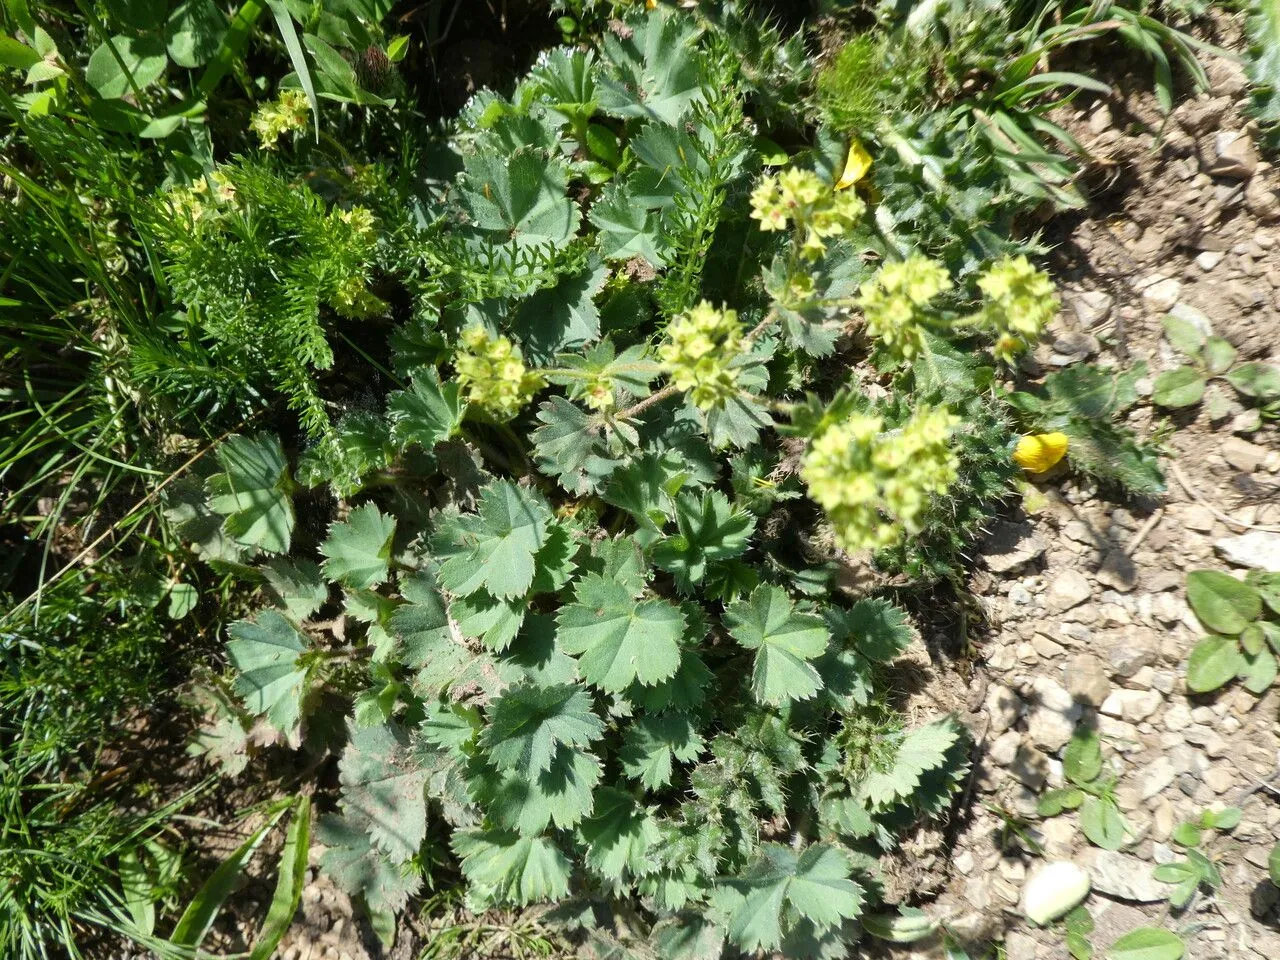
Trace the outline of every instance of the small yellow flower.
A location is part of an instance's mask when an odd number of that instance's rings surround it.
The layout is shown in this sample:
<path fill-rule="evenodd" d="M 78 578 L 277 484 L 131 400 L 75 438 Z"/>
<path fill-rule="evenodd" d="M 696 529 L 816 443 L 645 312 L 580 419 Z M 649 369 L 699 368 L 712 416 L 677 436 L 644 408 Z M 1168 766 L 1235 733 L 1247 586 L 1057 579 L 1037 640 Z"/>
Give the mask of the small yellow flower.
<path fill-rule="evenodd" d="M 1043 473 L 1055 466 L 1064 456 L 1068 447 L 1068 437 L 1059 432 L 1045 434 L 1029 435 L 1021 437 L 1013 453 L 1013 458 L 1020 466 L 1034 473 Z"/>
<path fill-rule="evenodd" d="M 872 164 L 872 158 L 858 140 L 853 139 L 850 146 L 844 171 L 835 186 L 835 190 L 843 190 L 855 185 L 865 177 Z"/>

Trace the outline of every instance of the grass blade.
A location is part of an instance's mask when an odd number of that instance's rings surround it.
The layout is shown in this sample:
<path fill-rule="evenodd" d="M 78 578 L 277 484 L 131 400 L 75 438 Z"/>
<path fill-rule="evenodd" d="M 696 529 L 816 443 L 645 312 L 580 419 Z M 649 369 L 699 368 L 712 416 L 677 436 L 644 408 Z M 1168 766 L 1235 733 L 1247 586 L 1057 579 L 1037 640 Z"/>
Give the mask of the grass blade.
<path fill-rule="evenodd" d="M 279 820 L 287 809 L 287 805 L 278 805 L 267 820 L 216 869 L 193 899 L 181 916 L 170 938 L 175 945 L 186 947 L 197 947 L 207 933 L 223 904 L 257 848 L 270 830 Z"/>
<path fill-rule="evenodd" d="M 306 60 L 304 50 L 296 31 L 290 13 L 281 0 L 268 0 L 268 4 L 275 18 L 292 64 L 310 104 L 317 143 L 319 138 L 319 105 L 312 78 Z"/>
<path fill-rule="evenodd" d="M 248 960 L 270 960 L 292 921 L 299 904 L 306 873 L 310 843 L 310 822 L 311 810 L 309 798 L 299 797 L 294 815 L 289 827 L 281 854 L 276 889 L 257 940 Z"/>

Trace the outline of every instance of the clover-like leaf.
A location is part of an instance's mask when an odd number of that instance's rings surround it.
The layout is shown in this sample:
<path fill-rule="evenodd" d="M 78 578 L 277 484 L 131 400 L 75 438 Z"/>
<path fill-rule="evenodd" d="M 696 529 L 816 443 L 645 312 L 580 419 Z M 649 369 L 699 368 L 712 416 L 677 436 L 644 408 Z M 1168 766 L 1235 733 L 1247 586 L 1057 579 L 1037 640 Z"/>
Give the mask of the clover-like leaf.
<path fill-rule="evenodd" d="M 527 777 L 533 777 L 550 768 L 559 746 L 586 746 L 603 736 L 605 726 L 593 712 L 591 697 L 585 689 L 572 685 L 535 686 L 530 684 L 509 688 L 490 705 L 488 721 L 480 739 L 490 761 L 500 770 L 515 770 Z"/>
<path fill-rule="evenodd" d="M 324 565 L 325 575 L 357 590 L 371 588 L 387 580 L 396 521 L 394 517 L 383 515 L 375 504 L 367 503 L 352 510 L 346 521 L 333 524 L 327 538 L 320 546 L 320 551 L 327 559 Z"/>
<path fill-rule="evenodd" d="M 281 613 L 273 610 L 260 611 L 255 620 L 235 622 L 229 628 L 228 653 L 238 672 L 233 687 L 251 713 L 264 716 L 280 731 L 288 734 L 299 724 L 309 671 L 298 659 L 307 650 L 306 639 Z"/>
<path fill-rule="evenodd" d="M 761 584 L 748 599 L 736 601 L 725 610 L 724 619 L 729 632 L 743 646 L 757 651 L 752 676 L 752 693 L 760 702 L 774 705 L 811 698 L 821 686 L 821 678 L 811 661 L 823 654 L 829 638 L 827 627 L 821 617 L 796 612 L 790 599 L 781 587 Z"/>
<path fill-rule="evenodd" d="M 225 517 L 222 530 L 237 543 L 275 553 L 288 553 L 295 521 L 287 463 L 279 441 L 274 435 L 264 433 L 251 437 L 237 435 L 230 437 L 219 446 L 216 455 L 224 471 L 209 477 L 210 509 Z"/>
<path fill-rule="evenodd" d="M 589 573 L 577 585 L 576 602 L 561 608 L 557 616 L 559 644 L 566 653 L 580 656 L 579 667 L 582 677 L 603 690 L 619 693 L 634 682 L 650 686 L 675 675 L 680 663 L 680 642 L 686 624 L 679 608 L 661 599 L 636 600 L 624 584 Z"/>
<path fill-rule="evenodd" d="M 445 522 L 432 539 L 432 547 L 445 556 L 439 571 L 440 584 L 453 593 L 464 596 L 483 589 L 496 598 L 504 599 L 522 596 L 529 590 L 536 571 L 535 556 L 545 543 L 552 514 L 541 497 L 504 479 L 491 484 L 482 491 L 477 514 L 456 515 Z"/>

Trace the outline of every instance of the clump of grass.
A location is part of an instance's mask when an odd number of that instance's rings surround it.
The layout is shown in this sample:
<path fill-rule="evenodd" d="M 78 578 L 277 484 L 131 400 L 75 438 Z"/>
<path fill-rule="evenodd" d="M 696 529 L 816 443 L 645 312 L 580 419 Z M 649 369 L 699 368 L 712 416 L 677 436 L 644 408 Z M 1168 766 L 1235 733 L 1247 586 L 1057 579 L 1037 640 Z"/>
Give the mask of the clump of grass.
<path fill-rule="evenodd" d="M 817 80 L 817 98 L 823 113 L 836 128 L 846 133 L 872 130 L 899 110 L 919 86 L 925 67 L 903 68 L 906 58 L 892 56 L 887 35 L 877 32 L 867 32 L 852 37 L 828 65 L 819 72 Z"/>

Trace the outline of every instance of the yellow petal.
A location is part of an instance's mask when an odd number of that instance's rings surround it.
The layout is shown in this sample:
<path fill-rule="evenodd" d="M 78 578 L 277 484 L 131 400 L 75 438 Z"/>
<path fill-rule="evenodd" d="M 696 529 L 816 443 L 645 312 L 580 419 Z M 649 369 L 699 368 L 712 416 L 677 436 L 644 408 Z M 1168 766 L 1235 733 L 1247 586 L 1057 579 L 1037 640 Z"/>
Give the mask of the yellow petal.
<path fill-rule="evenodd" d="M 1068 447 L 1068 439 L 1066 435 L 1056 432 L 1047 434 L 1030 435 L 1020 438 L 1013 454 L 1013 459 L 1022 467 L 1036 473 L 1045 472 L 1057 464 L 1064 456 Z"/>
<path fill-rule="evenodd" d="M 837 190 L 847 188 L 857 183 L 865 176 L 871 165 L 872 159 L 869 154 L 855 138 L 851 143 L 846 164 L 844 171 L 836 185 Z"/>

